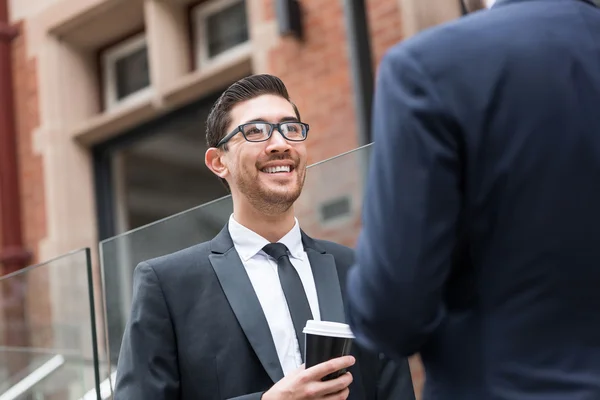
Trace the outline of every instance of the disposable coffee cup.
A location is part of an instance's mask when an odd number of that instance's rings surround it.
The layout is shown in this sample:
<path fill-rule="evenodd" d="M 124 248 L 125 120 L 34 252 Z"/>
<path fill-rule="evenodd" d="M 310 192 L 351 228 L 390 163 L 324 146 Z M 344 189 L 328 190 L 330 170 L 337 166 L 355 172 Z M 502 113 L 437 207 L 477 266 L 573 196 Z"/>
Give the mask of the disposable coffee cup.
<path fill-rule="evenodd" d="M 305 335 L 305 367 L 308 368 L 335 358 L 345 356 L 350 354 L 352 344 L 355 337 L 352 333 L 349 325 L 341 323 L 322 321 L 308 320 L 306 325 L 303 331 Z M 328 375 L 322 379 L 324 381 L 334 379 L 346 373 L 346 368 Z"/>

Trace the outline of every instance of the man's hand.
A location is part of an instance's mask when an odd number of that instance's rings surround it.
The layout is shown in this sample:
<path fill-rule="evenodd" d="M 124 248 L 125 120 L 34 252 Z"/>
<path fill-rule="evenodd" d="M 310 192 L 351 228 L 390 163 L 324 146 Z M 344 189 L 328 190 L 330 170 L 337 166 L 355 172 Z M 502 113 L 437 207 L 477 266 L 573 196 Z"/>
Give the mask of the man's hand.
<path fill-rule="evenodd" d="M 262 396 L 262 400 L 317 400 L 321 399 L 334 400 L 338 399 L 343 400 L 347 399 L 349 392 L 348 386 L 350 385 L 353 379 L 352 375 L 348 372 L 341 376 L 335 379 L 323 382 L 321 379 L 330 374 L 340 370 L 354 365 L 355 361 L 354 357 L 350 356 L 343 357 L 330 360 L 307 369 L 301 368 L 279 381 L 267 392 Z"/>

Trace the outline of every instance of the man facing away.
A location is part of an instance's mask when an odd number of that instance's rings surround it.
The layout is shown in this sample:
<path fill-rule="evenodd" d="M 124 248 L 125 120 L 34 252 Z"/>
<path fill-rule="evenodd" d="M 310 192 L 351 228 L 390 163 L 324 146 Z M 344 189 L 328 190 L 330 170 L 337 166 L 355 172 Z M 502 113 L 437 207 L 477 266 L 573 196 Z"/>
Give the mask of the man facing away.
<path fill-rule="evenodd" d="M 293 204 L 300 195 L 306 174 L 307 152 L 305 142 L 309 128 L 290 99 L 286 87 L 278 78 L 268 75 L 254 75 L 236 82 L 221 95 L 208 116 L 206 164 L 231 190 L 234 211 L 226 226 L 213 240 L 169 255 L 141 263 L 135 268 L 133 304 L 119 356 L 115 400 L 220 400 L 224 399 L 253 400 L 323 399 L 392 400 L 415 399 L 406 359 L 396 363 L 355 346 L 352 356 L 342 357 L 307 369 L 303 368 L 303 336 L 301 331 L 308 319 L 345 322 L 343 299 L 346 273 L 354 258 L 351 250 L 335 243 L 313 239 L 302 232 L 294 215 Z M 351 371 L 331 381 L 320 381 L 326 375 L 346 367 Z"/>
<path fill-rule="evenodd" d="M 358 340 L 390 355 L 407 356 L 419 351 L 426 369 L 425 400 L 600 400 L 600 11 L 591 0 L 497 0 L 493 7 L 423 33 L 390 50 L 381 66 L 374 110 L 375 143 L 357 257 L 358 267 L 349 273 L 349 318 Z"/>

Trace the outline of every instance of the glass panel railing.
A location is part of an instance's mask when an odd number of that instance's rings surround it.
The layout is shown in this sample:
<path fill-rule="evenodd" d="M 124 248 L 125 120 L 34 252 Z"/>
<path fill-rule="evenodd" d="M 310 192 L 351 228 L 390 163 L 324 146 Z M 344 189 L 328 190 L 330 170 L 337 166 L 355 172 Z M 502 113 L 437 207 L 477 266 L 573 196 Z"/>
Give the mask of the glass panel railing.
<path fill-rule="evenodd" d="M 371 144 L 313 165 L 309 168 L 302 194 L 295 204 L 295 213 L 304 232 L 315 238 L 328 240 L 351 247 L 355 244 L 359 229 L 363 196 L 363 187 L 366 177 L 366 173 L 371 152 Z"/>
<path fill-rule="evenodd" d="M 116 365 L 123 332 L 129 315 L 132 296 L 132 284 L 133 270 L 138 263 L 151 258 L 161 256 L 212 239 L 226 224 L 232 211 L 232 197 L 228 196 L 124 234 L 104 241 L 100 245 L 101 266 L 105 291 L 105 306 L 107 321 L 107 331 L 112 366 Z M 364 175 L 371 149 L 369 145 L 356 150 L 311 166 L 308 171 L 303 193 L 296 203 L 295 210 L 302 229 L 310 235 L 316 238 L 326 239 L 350 246 L 354 245 L 360 224 Z"/>
<path fill-rule="evenodd" d="M 137 264 L 145 260 L 174 252 L 211 239 L 220 231 L 231 212 L 232 207 L 231 198 L 229 196 L 167 218 L 152 224 L 104 241 L 100 245 L 100 255 L 105 301 L 106 324 L 105 328 L 108 339 L 110 361 L 111 365 L 116 365 L 122 337 L 129 314 L 132 297 L 133 279 L 133 271 Z"/>
<path fill-rule="evenodd" d="M 90 249 L 82 249 L 0 278 L 0 400 L 79 399 L 91 390 L 95 391 L 99 384 L 99 377 L 93 291 L 92 293 Z"/>

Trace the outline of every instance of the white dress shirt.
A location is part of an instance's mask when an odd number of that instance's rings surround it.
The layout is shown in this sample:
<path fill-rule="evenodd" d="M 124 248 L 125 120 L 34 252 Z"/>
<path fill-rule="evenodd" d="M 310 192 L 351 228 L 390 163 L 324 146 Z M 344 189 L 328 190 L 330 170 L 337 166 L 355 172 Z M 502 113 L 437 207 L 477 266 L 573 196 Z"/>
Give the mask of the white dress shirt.
<path fill-rule="evenodd" d="M 238 223 L 231 214 L 228 226 L 232 240 L 249 277 L 268 323 L 282 368 L 285 376 L 295 370 L 302 364 L 302 360 L 299 347 L 291 317 L 278 276 L 277 262 L 261 249 L 270 242 L 256 233 Z M 317 292 L 310 264 L 302 243 L 299 225 L 297 219 L 294 226 L 279 242 L 285 244 L 290 254 L 290 261 L 297 271 L 303 284 L 314 320 L 320 320 Z"/>

